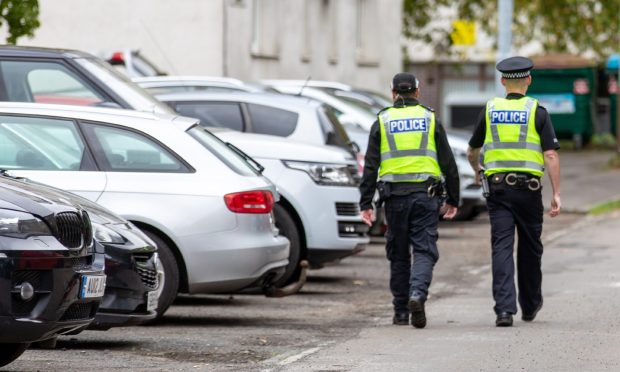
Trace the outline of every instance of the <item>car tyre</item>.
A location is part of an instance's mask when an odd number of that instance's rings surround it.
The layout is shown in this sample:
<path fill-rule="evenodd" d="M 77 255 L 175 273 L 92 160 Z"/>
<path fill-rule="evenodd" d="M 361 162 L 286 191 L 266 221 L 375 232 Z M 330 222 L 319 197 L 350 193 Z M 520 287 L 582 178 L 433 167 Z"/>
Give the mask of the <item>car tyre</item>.
<path fill-rule="evenodd" d="M 0 367 L 4 366 L 10 363 L 16 359 L 23 354 L 26 349 L 27 349 L 28 345 L 27 343 L 0 343 Z"/>
<path fill-rule="evenodd" d="M 174 301 L 177 295 L 179 287 L 179 269 L 174 255 L 167 243 L 156 234 L 144 229 L 144 233 L 156 243 L 159 257 L 164 273 L 164 278 L 163 285 L 158 302 L 156 318 L 146 324 L 153 323 L 159 319 L 160 319 Z"/>
<path fill-rule="evenodd" d="M 290 242 L 289 262 L 287 266 L 284 274 L 275 284 L 276 287 L 280 288 L 297 281 L 299 279 L 301 272 L 301 268 L 299 265 L 301 258 L 301 240 L 299 230 L 293 218 L 287 210 L 279 204 L 275 204 L 273 208 L 275 219 L 275 225 L 279 230 L 281 235 L 285 236 Z"/>

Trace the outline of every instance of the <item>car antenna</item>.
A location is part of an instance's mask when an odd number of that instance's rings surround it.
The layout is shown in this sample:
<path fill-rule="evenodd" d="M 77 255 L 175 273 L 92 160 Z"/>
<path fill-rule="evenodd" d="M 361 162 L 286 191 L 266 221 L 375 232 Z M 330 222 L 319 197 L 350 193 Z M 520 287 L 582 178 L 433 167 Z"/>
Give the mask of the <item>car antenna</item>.
<path fill-rule="evenodd" d="M 301 96 L 303 91 L 308 85 L 309 81 L 311 80 L 311 76 L 309 75 L 305 81 L 298 94 L 297 95 L 297 96 Z"/>

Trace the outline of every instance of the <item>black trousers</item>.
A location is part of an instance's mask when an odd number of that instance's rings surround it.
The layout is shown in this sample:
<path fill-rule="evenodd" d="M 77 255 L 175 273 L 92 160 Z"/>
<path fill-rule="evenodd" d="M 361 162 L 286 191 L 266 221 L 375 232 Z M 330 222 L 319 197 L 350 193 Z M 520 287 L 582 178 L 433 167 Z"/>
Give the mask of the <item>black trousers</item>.
<path fill-rule="evenodd" d="M 387 257 L 390 262 L 390 287 L 393 297 L 394 312 L 407 312 L 409 297 L 415 294 L 425 300 L 428 294 L 428 289 L 432 279 L 433 268 L 439 257 L 437 246 L 438 233 L 439 197 L 428 197 L 427 192 L 416 192 L 402 196 L 392 196 L 386 201 L 385 208 L 388 229 L 386 235 L 387 240 L 386 249 Z M 412 260 L 411 247 L 413 247 L 413 264 Z"/>
<path fill-rule="evenodd" d="M 517 313 L 516 303 L 517 299 L 514 280 L 515 268 L 513 255 L 515 236 L 515 227 L 518 236 L 517 253 L 518 302 L 523 313 L 533 313 L 542 301 L 541 286 L 542 282 L 541 259 L 543 252 L 543 246 L 541 240 L 543 217 L 543 209 L 541 191 L 535 191 L 506 188 L 504 190 L 494 191 L 487 201 L 491 226 L 493 293 L 495 304 L 494 309 L 496 313 L 507 312 L 513 314 Z"/>

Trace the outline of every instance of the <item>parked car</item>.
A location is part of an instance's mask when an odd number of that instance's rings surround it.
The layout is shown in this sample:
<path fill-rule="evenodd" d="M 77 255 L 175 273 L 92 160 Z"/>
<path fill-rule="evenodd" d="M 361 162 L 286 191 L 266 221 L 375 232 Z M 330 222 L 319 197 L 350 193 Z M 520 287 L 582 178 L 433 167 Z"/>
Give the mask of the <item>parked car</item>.
<path fill-rule="evenodd" d="M 130 77 L 155 76 L 163 76 L 167 74 L 161 70 L 138 50 L 134 49 L 124 49 L 115 51 L 101 53 L 101 56 L 105 61 Z"/>
<path fill-rule="evenodd" d="M 263 80 L 263 83 L 268 86 L 272 85 L 277 86 L 308 87 L 317 89 L 348 102 L 361 108 L 370 111 L 374 114 L 384 108 L 392 105 L 391 99 L 379 93 L 364 89 L 355 88 L 347 84 L 329 81 L 311 80 Z"/>
<path fill-rule="evenodd" d="M 20 183 L 8 177 L 0 176 L 0 366 L 8 364 L 21 355 L 30 343 L 73 331 L 89 324 L 94 318 L 105 289 L 105 283 L 103 246 L 93 241 L 91 225 L 88 214 L 83 208 L 67 200 L 51 200 L 40 194 L 36 186 L 25 190 Z"/>
<path fill-rule="evenodd" d="M 157 245 L 165 275 L 165 279 L 157 310 L 157 317 L 162 316 L 179 291 L 186 293 L 231 293 L 250 287 L 270 289 L 283 273 L 288 262 L 289 241 L 277 233 L 270 213 L 278 195 L 274 185 L 223 143 L 200 126 L 195 119 L 125 110 L 70 106 L 37 105 L 21 103 L 2 103 L 0 107 L 0 142 L 4 147 L 0 154 L 0 168 L 12 169 L 12 173 L 76 193 L 100 204 L 130 221 L 147 234 Z"/>
<path fill-rule="evenodd" d="M 148 77 L 137 77 L 132 79 L 133 82 L 153 95 L 172 93 L 189 92 L 211 92 L 215 93 L 236 92 L 267 93 L 278 93 L 278 91 L 272 88 L 259 83 L 252 83 L 232 78 L 205 76 L 152 76 Z"/>
<path fill-rule="evenodd" d="M 334 108 L 336 116 L 347 131 L 358 128 L 368 131 L 376 119 L 375 113 L 369 109 L 347 101 L 346 99 L 332 95 L 327 92 L 317 88 L 283 84 L 278 80 L 263 80 L 261 82 L 276 89 L 278 92 L 289 95 L 297 95 L 313 99 L 326 104 Z"/>
<path fill-rule="evenodd" d="M 329 107 L 313 100 L 274 94 L 232 93 L 210 93 L 194 92 L 157 95 L 157 99 L 166 104 L 181 115 L 198 118 L 203 126 L 228 128 L 237 131 L 286 137 L 295 141 L 319 145 L 328 145 L 340 147 L 352 153 L 357 150 L 352 144 L 343 128 L 338 121 Z"/>
<path fill-rule="evenodd" d="M 0 46 L 0 101 L 30 102 L 90 106 L 118 107 L 150 112 L 173 113 L 168 107 L 160 103 L 143 90 L 131 82 L 129 78 L 101 59 L 87 53 L 69 50 L 29 47 Z"/>
<path fill-rule="evenodd" d="M 311 268 L 320 268 L 328 263 L 335 262 L 361 251 L 369 240 L 366 236 L 368 229 L 361 219 L 359 213 L 359 204 L 360 196 L 358 188 L 357 166 L 354 157 L 348 152 L 339 148 L 305 144 L 274 136 L 238 132 L 226 129 L 212 128 L 213 133 L 223 140 L 232 144 L 253 158 L 264 167 L 264 173 L 278 188 L 281 200 L 273 207 L 277 227 L 291 242 L 291 257 L 287 274 L 281 279 L 285 282 L 296 280 L 299 273 L 297 261 L 308 259 Z"/>
<path fill-rule="evenodd" d="M 83 208 L 87 212 L 92 223 L 94 240 L 104 246 L 106 283 L 105 292 L 93 322 L 88 325 L 88 329 L 106 330 L 112 327 L 143 324 L 156 318 L 157 303 L 164 277 L 157 256 L 155 244 L 138 229 L 127 221 L 101 206 L 77 195 L 23 178 L 13 178 L 21 190 L 29 191 L 38 195 L 42 198 L 53 202 L 68 201 Z M 41 348 L 55 348 L 56 336 L 38 343 Z M 87 328 L 85 325 L 82 329 L 74 330 L 69 334 L 76 334 Z"/>

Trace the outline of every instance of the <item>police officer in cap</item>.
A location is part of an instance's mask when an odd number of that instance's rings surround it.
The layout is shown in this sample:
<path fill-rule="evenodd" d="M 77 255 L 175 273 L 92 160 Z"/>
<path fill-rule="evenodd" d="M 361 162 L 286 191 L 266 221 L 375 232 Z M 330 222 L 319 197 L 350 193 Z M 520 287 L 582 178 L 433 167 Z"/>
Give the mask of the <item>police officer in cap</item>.
<path fill-rule="evenodd" d="M 447 191 L 447 201 L 443 209 L 445 213 L 444 218 L 451 219 L 456 215 L 459 198 L 459 179 L 457 167 L 444 130 L 431 109 L 418 103 L 419 92 L 418 81 L 411 73 L 399 73 L 393 77 L 392 90 L 393 106 L 384 109 L 378 113 L 378 119 L 371 128 L 362 181 L 360 186 L 361 196 L 360 206 L 362 219 L 370 226 L 374 220 L 373 201 L 375 190 L 379 190 L 380 199 L 385 202 L 385 212 L 388 226 L 386 249 L 391 271 L 390 286 L 393 297 L 394 314 L 393 323 L 397 325 L 408 325 L 411 312 L 411 324 L 417 328 L 424 328 L 426 324 L 424 305 L 426 300 L 434 266 L 439 256 L 436 242 L 442 187 L 440 179 L 444 174 Z M 413 265 L 411 261 L 411 245 L 413 249 Z"/>
<path fill-rule="evenodd" d="M 558 153 L 559 145 L 548 113 L 536 100 L 525 95 L 532 80 L 530 73 L 534 63 L 526 57 L 511 57 L 499 62 L 496 67 L 502 74 L 501 81 L 507 92 L 506 98 L 495 98 L 489 101 L 481 113 L 469 143 L 468 158 L 476 173 L 480 178 L 480 151 L 483 150 L 482 164 L 484 176 L 488 182 L 490 194 L 487 199 L 491 228 L 493 291 L 497 326 L 513 326 L 513 314 L 517 313 L 517 298 L 514 281 L 515 272 L 513 254 L 516 227 L 518 238 L 517 248 L 518 298 L 523 321 L 533 321 L 543 304 L 541 289 L 542 276 L 541 261 L 543 250 L 541 239 L 543 219 L 543 207 L 541 193 L 541 178 L 547 168 L 553 191 L 550 216 L 555 218 L 560 212 L 560 170 Z"/>

